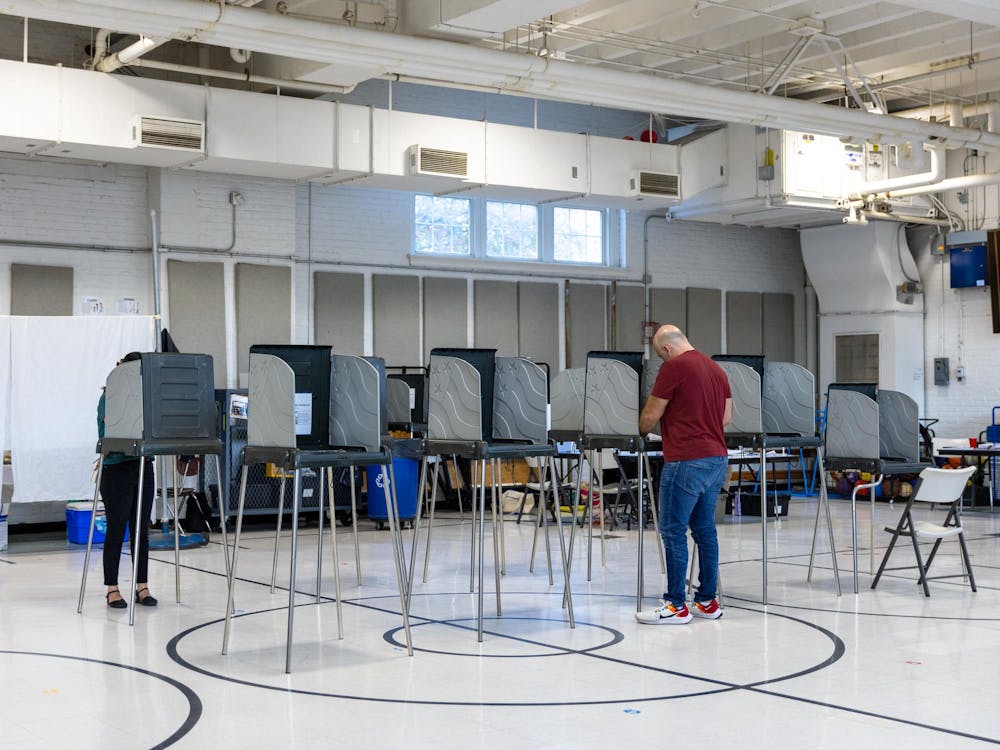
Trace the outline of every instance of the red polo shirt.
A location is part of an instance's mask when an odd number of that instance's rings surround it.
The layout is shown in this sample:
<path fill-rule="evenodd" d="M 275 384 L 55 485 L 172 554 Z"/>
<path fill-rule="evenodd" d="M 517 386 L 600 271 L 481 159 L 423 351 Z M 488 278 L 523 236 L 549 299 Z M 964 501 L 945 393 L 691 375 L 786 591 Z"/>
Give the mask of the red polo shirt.
<path fill-rule="evenodd" d="M 669 462 L 728 455 L 724 439 L 723 420 L 726 400 L 732 396 L 727 377 L 722 369 L 711 359 L 697 350 L 690 350 L 662 364 L 650 394 L 669 401 L 660 421 L 664 461 Z"/>

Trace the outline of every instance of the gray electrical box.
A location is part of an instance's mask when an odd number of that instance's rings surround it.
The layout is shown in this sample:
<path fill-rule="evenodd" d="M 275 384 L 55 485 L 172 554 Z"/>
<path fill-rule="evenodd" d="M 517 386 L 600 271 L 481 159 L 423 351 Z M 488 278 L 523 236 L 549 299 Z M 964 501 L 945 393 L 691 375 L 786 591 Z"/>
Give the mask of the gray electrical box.
<path fill-rule="evenodd" d="M 934 358 L 934 385 L 949 385 L 950 375 L 949 359 L 945 357 Z"/>

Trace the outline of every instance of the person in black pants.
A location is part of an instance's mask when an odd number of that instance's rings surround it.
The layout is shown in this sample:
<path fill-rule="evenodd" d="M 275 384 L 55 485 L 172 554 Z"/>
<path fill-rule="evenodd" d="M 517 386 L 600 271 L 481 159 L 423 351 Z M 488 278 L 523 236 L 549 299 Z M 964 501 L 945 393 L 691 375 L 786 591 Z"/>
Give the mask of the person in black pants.
<path fill-rule="evenodd" d="M 152 509 L 154 480 L 152 461 L 118 453 L 104 455 L 100 491 L 105 509 L 107 525 L 103 553 L 104 582 L 107 587 L 106 601 L 109 607 L 122 610 L 128 606 L 118 587 L 118 573 L 122 545 L 127 527 L 129 531 L 131 554 L 137 555 L 135 539 L 139 537 L 138 554 L 138 572 L 135 583 L 135 602 L 145 606 L 155 606 L 157 602 L 148 589 L 148 521 Z M 140 460 L 145 460 L 141 520 L 139 532 L 134 528 L 138 490 Z M 98 402 L 97 417 L 99 437 L 104 438 L 105 423 L 105 396 L 103 392 Z M 140 352 L 130 352 L 117 364 L 140 359 Z"/>

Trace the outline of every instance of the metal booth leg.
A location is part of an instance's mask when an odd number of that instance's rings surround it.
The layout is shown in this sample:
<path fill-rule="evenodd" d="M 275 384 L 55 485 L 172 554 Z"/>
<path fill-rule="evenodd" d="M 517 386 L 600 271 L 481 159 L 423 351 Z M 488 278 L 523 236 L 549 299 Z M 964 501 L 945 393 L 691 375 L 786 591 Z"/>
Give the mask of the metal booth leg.
<path fill-rule="evenodd" d="M 174 550 L 175 554 L 175 599 L 178 604 L 181 600 L 180 581 L 180 533 L 179 506 L 180 488 L 178 482 L 178 474 L 176 468 L 176 456 L 170 456 L 170 463 L 173 491 Z M 167 457 L 161 457 L 164 461 Z"/>
<path fill-rule="evenodd" d="M 563 531 L 561 513 L 559 506 L 560 501 L 558 497 L 554 464 L 554 459 L 546 456 L 545 461 L 548 467 L 549 483 L 549 489 L 552 495 L 556 510 L 556 521 L 560 547 L 561 558 L 564 580 L 564 589 L 563 598 L 566 606 L 571 628 L 575 628 L 575 620 L 570 583 L 570 572 L 569 559 Z M 543 509 L 545 504 L 544 500 L 545 484 L 544 478 L 541 483 L 541 500 Z M 546 517 L 546 540 L 548 543 L 548 521 Z M 551 561 L 550 563 L 550 584 L 551 582 Z"/>
<path fill-rule="evenodd" d="M 282 468 L 282 476 L 279 491 L 279 498 L 278 513 L 276 525 L 274 543 L 272 565 L 272 571 L 270 587 L 270 593 L 273 594 L 275 590 L 277 563 L 285 500 L 286 480 L 284 468 Z"/>
<path fill-rule="evenodd" d="M 232 561 L 228 575 L 228 588 L 225 621 L 221 655 L 227 655 L 231 622 L 233 613 L 234 587 L 236 576 L 240 538 L 243 518 L 248 470 L 249 466 L 245 464 L 242 468 L 237 514 Z"/>
<path fill-rule="evenodd" d="M 486 507 L 486 488 L 485 484 L 486 466 L 486 459 L 477 460 L 479 466 L 481 481 L 479 487 L 479 522 L 478 533 L 479 537 L 478 562 L 478 586 L 477 609 L 477 628 L 478 642 L 483 642 L 483 636 L 484 574 L 485 511 Z"/>
<path fill-rule="evenodd" d="M 434 476 L 430 508 L 429 507 L 427 530 L 427 536 L 425 544 L 425 555 L 422 576 L 422 582 L 426 584 L 428 575 L 429 558 L 436 504 L 437 484 L 439 468 L 444 457 L 437 455 L 435 463 Z"/>
<path fill-rule="evenodd" d="M 391 478 L 386 473 L 386 465 L 382 466 L 383 487 L 388 487 L 389 492 L 386 496 L 387 515 L 392 539 L 395 568 L 401 607 L 401 613 L 408 655 L 413 656 L 412 644 L 408 613 L 409 595 L 406 589 L 407 574 L 405 566 L 405 555 L 402 538 L 401 522 L 399 517 L 398 500 L 393 467 L 390 461 L 388 468 Z"/>
<path fill-rule="evenodd" d="M 137 583 L 138 563 L 141 545 L 142 515 L 142 502 L 145 474 L 145 458 L 140 456 L 137 502 L 135 521 L 132 531 L 133 544 L 132 565 L 132 587 L 135 588 Z M 133 626 L 136 606 L 130 606 L 129 626 Z M 128 597 L 134 600 L 134 596 Z"/>
<path fill-rule="evenodd" d="M 483 499 L 485 496 L 485 464 L 483 462 L 482 481 L 477 484 L 477 478 L 479 471 L 479 462 L 474 460 L 470 459 L 470 473 L 472 477 L 473 485 L 473 490 L 470 503 L 471 513 L 470 556 L 469 579 L 469 589 L 470 593 L 475 593 L 475 573 L 477 522 L 478 504 L 477 493 L 483 487 Z"/>
<path fill-rule="evenodd" d="M 502 472 L 503 472 L 501 459 L 495 459 L 493 465 L 495 468 L 493 475 L 493 495 L 496 508 L 495 514 L 499 523 L 498 531 L 499 535 L 500 567 L 500 574 L 505 576 L 506 570 L 506 561 L 504 516 L 502 503 L 503 489 Z M 499 490 L 497 487 L 497 479 L 499 476 Z"/>
<path fill-rule="evenodd" d="M 88 537 L 87 545 L 78 601 L 78 607 L 77 612 L 82 613 L 83 606 L 93 540 L 93 536 L 96 520 L 97 508 L 100 489 L 101 479 L 103 471 L 103 461 L 104 455 L 99 456 L 98 470 L 95 487 Z"/>
<path fill-rule="evenodd" d="M 286 640 L 286 653 L 285 674 L 291 674 L 291 653 L 292 649 L 296 587 L 297 541 L 298 527 L 298 520 L 302 494 L 301 471 L 297 466 L 294 470 L 293 481 L 291 545 L 287 627 Z"/>
<path fill-rule="evenodd" d="M 343 640 L 343 625 L 341 583 L 339 569 L 338 547 L 336 535 L 336 524 L 334 502 L 333 474 L 332 469 L 326 469 L 326 483 L 322 483 L 323 471 L 321 469 L 320 506 L 322 510 L 325 491 L 328 504 L 334 577 L 338 633 L 338 639 Z M 351 469 L 353 475 L 353 467 Z"/>
<path fill-rule="evenodd" d="M 654 528 L 654 535 L 657 540 L 658 557 L 660 562 L 661 573 L 666 574 L 665 552 L 664 547 L 659 537 L 659 515 L 657 499 L 654 495 L 653 482 L 653 476 L 648 454 L 644 452 L 642 458 L 645 468 L 647 478 L 646 487 L 648 494 L 648 500 Z"/>
<path fill-rule="evenodd" d="M 821 479 L 819 486 L 820 496 L 817 506 L 807 579 L 811 583 L 819 525 L 821 511 L 825 513 L 826 522 L 834 575 L 838 598 L 842 593 L 837 557 L 828 492 L 825 477 L 825 466 L 822 448 L 818 446 L 816 456 L 817 470 Z"/>
<path fill-rule="evenodd" d="M 767 477 L 766 448 L 762 443 L 759 448 L 761 508 L 762 526 L 762 603 L 765 607 L 768 603 L 767 587 L 768 583 L 768 549 L 767 526 Z"/>
<path fill-rule="evenodd" d="M 216 497 L 220 520 L 220 525 L 224 555 L 224 561 L 227 579 L 231 576 L 231 563 L 229 553 L 227 525 L 228 515 L 227 510 L 229 509 L 224 508 L 221 477 L 221 456 L 217 454 L 215 462 L 217 487 Z"/>
<path fill-rule="evenodd" d="M 601 464 L 602 458 L 601 449 L 597 449 L 591 452 L 590 461 L 588 461 L 589 469 L 588 495 L 584 513 L 584 521 L 587 526 L 587 581 L 592 582 L 592 553 L 593 531 L 593 500 L 595 488 L 595 478 L 600 475 L 602 468 Z M 596 482 L 602 485 L 599 491 L 603 492 L 603 482 Z M 597 466 L 595 471 L 595 461 Z"/>
<path fill-rule="evenodd" d="M 349 467 L 349 477 L 351 500 L 351 508 L 352 528 L 356 565 L 356 571 L 357 585 L 361 587 L 362 583 L 361 562 L 360 557 L 357 509 L 356 496 L 356 484 L 354 466 Z M 333 506 L 331 503 L 331 517 L 333 513 Z"/>
<path fill-rule="evenodd" d="M 638 491 L 636 496 L 638 511 L 638 534 L 637 557 L 637 589 L 636 612 L 641 611 L 644 594 L 644 579 L 643 558 L 644 536 L 644 523 L 643 500 L 644 493 L 642 491 L 644 472 L 643 461 L 638 462 Z"/>
<path fill-rule="evenodd" d="M 493 459 L 490 463 L 491 469 L 491 497 L 493 553 L 495 584 L 496 606 L 498 617 L 502 615 L 501 600 L 501 578 L 503 563 L 500 547 L 501 543 L 498 537 L 498 509 L 498 496 L 496 482 L 496 474 L 493 468 L 499 463 Z M 499 519 L 502 523 L 502 514 Z"/>
<path fill-rule="evenodd" d="M 572 511 L 572 522 L 568 552 L 568 564 L 570 575 L 572 570 L 575 535 L 578 522 L 578 509 L 581 496 L 581 485 L 583 470 L 584 455 L 581 451 L 580 460 L 577 471 L 577 478 L 573 500 Z M 563 607 L 568 607 L 568 577 L 567 582 L 566 590 L 563 597 Z M 561 513 L 557 505 L 557 515 Z"/>
<path fill-rule="evenodd" d="M 318 488 L 319 492 L 318 507 L 318 521 L 317 528 L 318 532 L 315 597 L 315 602 L 317 605 L 321 603 L 322 565 L 322 556 L 324 540 L 324 498 L 325 478 L 328 470 L 326 466 L 318 469 Z"/>
<path fill-rule="evenodd" d="M 454 475 L 456 478 L 456 488 L 458 503 L 460 518 L 460 520 L 464 521 L 464 514 L 462 498 L 462 489 L 460 481 L 461 474 L 459 472 L 457 461 L 457 456 L 452 455 L 452 460 Z"/>
<path fill-rule="evenodd" d="M 407 610 L 409 610 L 411 599 L 416 565 L 420 523 L 424 502 L 430 502 L 426 495 L 426 481 L 429 456 L 424 456 L 421 461 L 418 486 L 418 498 L 416 510 L 416 516 L 414 520 L 411 541 L 411 551 L 406 584 Z M 433 480 L 436 485 L 438 474 L 436 465 Z M 436 487 L 432 491 L 432 498 L 436 491 Z"/>

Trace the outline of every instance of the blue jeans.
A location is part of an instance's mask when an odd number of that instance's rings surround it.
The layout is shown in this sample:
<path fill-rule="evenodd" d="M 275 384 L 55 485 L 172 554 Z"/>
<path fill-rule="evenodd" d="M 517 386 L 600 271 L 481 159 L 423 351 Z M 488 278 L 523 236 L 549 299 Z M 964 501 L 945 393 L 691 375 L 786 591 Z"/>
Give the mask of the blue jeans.
<path fill-rule="evenodd" d="M 699 584 L 695 601 L 707 601 L 716 597 L 718 581 L 718 542 L 715 521 L 715 509 L 718 495 L 726 478 L 728 457 L 720 456 L 665 463 L 661 474 L 659 505 L 659 531 L 666 553 L 668 588 L 663 599 L 679 608 L 685 603 L 688 556 L 686 533 L 689 526 L 699 552 Z"/>

